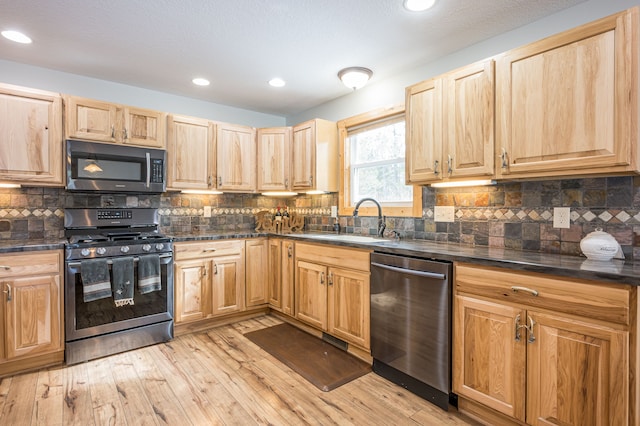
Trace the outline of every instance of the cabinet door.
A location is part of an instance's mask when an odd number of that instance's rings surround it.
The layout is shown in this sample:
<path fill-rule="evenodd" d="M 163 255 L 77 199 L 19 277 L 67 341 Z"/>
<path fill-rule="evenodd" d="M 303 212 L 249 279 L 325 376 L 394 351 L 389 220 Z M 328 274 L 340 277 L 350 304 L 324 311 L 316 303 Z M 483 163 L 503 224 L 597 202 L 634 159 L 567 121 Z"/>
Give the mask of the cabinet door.
<path fill-rule="evenodd" d="M 121 136 L 122 125 L 121 116 L 118 112 L 115 104 L 88 99 L 73 97 L 65 97 L 65 121 L 66 137 L 82 139 L 103 142 L 116 142 Z"/>
<path fill-rule="evenodd" d="M 253 239 L 246 241 L 245 263 L 246 267 L 246 307 L 254 306 L 265 305 L 269 302 L 269 294 L 267 285 L 269 280 L 268 243 L 267 239 Z"/>
<path fill-rule="evenodd" d="M 443 140 L 442 127 L 442 79 L 434 79 L 417 84 L 406 89 L 406 155 L 405 159 L 406 167 L 406 183 L 420 183 L 438 181 L 443 178 L 442 149 Z"/>
<path fill-rule="evenodd" d="M 283 264 L 281 251 L 284 241 L 277 239 L 269 239 L 268 244 L 268 292 L 269 304 L 271 308 L 280 311 L 282 310 L 282 266 Z"/>
<path fill-rule="evenodd" d="M 453 391 L 461 395 L 521 421 L 525 421 L 525 403 L 526 333 L 522 328 L 520 332 L 516 328 L 518 316 L 521 324 L 526 316 L 524 310 L 500 304 L 463 296 L 455 296 L 454 301 L 453 371 Z"/>
<path fill-rule="evenodd" d="M 5 294 L 5 339 L 7 359 L 23 356 L 40 354 L 62 349 L 61 318 L 60 308 L 61 304 L 60 275 L 44 275 L 33 277 L 18 278 L 0 283 Z"/>
<path fill-rule="evenodd" d="M 257 187 L 258 191 L 284 191 L 289 189 L 290 181 L 290 173 L 291 127 L 280 127 L 278 128 L 257 129 Z"/>
<path fill-rule="evenodd" d="M 225 190 L 243 192 L 254 192 L 256 188 L 256 150 L 255 129 L 243 126 L 235 126 L 227 124 L 217 124 L 217 168 L 218 178 L 217 187 L 221 190 Z"/>
<path fill-rule="evenodd" d="M 215 173 L 215 163 L 214 159 L 215 145 L 214 125 L 210 121 L 196 118 L 177 116 L 169 116 L 167 160 L 168 187 L 172 189 L 202 189 L 206 190 L 215 187 L 213 180 Z"/>
<path fill-rule="evenodd" d="M 294 250 L 294 244 L 292 241 L 284 240 L 282 244 L 281 260 L 282 258 L 281 270 L 282 307 L 282 312 L 291 316 L 296 316 L 295 305 L 295 290 L 294 292 L 295 283 L 294 279 L 295 273 Z"/>
<path fill-rule="evenodd" d="M 328 275 L 328 333 L 366 349 L 370 348 L 370 273 L 333 268 L 329 268 Z"/>
<path fill-rule="evenodd" d="M 316 125 L 314 119 L 297 125 L 293 129 L 292 158 L 292 190 L 301 190 L 312 189 L 314 186 L 314 180 L 316 159 L 315 144 Z"/>
<path fill-rule="evenodd" d="M 7 85 L 0 85 L 0 153 L 0 180 L 12 180 L 17 183 L 34 184 L 53 186 L 62 186 L 64 182 L 63 175 L 62 101 L 58 94 L 38 91 Z"/>
<path fill-rule="evenodd" d="M 327 330 L 327 268 L 324 266 L 299 260 L 297 262 L 295 277 L 296 287 L 295 291 L 296 297 L 296 318 L 310 325 L 322 330 Z"/>
<path fill-rule="evenodd" d="M 212 315 L 221 315 L 236 312 L 241 312 L 244 308 L 244 290 L 245 286 L 244 259 L 244 248 L 241 254 L 237 255 L 223 256 L 212 258 L 212 270 L 211 274 L 212 286 L 212 303 L 213 301 Z"/>
<path fill-rule="evenodd" d="M 497 136 L 498 154 L 504 151 L 505 161 L 498 171 L 502 176 L 526 177 L 578 175 L 591 173 L 616 172 L 637 168 L 636 157 L 637 131 L 634 124 L 638 116 L 638 96 L 637 91 L 638 67 L 637 10 L 633 9 L 511 51 L 498 59 L 496 75 L 497 93 Z"/>
<path fill-rule="evenodd" d="M 145 147 L 166 149 L 166 123 L 167 117 L 166 113 L 156 111 L 130 107 L 124 107 L 124 125 L 122 139 L 123 143 Z"/>
<path fill-rule="evenodd" d="M 630 373 L 628 356 L 629 342 L 629 332 L 618 331 L 607 327 L 552 315 L 529 311 L 528 314 L 533 321 L 533 333 L 535 340 L 527 345 L 527 423 L 534 425 L 629 425 L 629 407 L 628 394 Z"/>
<path fill-rule="evenodd" d="M 447 178 L 476 177 L 490 177 L 494 175 L 494 60 L 489 60 L 484 62 L 476 63 L 450 73 L 445 77 L 444 112 L 445 133 L 444 138 L 444 173 Z"/>
<path fill-rule="evenodd" d="M 209 261 L 203 260 L 198 260 L 194 261 L 183 261 L 175 263 L 175 272 L 174 276 L 175 290 L 175 320 L 176 324 L 203 319 L 207 317 L 211 310 L 211 293 Z"/>

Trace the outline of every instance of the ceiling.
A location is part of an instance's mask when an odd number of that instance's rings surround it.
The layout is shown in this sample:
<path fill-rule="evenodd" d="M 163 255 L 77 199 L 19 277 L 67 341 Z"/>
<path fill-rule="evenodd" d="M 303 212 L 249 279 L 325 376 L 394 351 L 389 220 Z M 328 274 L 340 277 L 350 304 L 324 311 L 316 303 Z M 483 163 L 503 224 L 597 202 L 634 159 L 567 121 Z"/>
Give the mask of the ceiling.
<path fill-rule="evenodd" d="M 15 0 L 0 1 L 0 30 L 11 29 L 22 31 L 33 39 L 33 45 L 20 45 L 0 37 L 0 59 L 33 65 L 280 116 L 293 115 L 352 92 L 337 79 L 337 71 L 347 66 L 363 66 L 374 70 L 373 82 L 382 80 L 509 30 L 520 27 L 585 0 L 439 0 L 429 12 L 411 13 L 403 9 L 401 0 Z M 288 83 L 284 88 L 273 88 L 266 83 L 273 77 L 280 77 Z M 190 81 L 195 77 L 204 77 L 212 81 L 209 87 L 196 87 Z"/>

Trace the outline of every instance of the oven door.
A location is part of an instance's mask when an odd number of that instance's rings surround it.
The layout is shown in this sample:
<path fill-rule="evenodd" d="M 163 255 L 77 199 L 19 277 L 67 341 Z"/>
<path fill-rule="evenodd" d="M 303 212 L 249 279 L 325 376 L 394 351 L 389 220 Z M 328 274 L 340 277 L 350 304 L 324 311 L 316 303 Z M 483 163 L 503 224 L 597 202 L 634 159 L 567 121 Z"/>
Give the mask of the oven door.
<path fill-rule="evenodd" d="M 134 305 L 128 305 L 116 307 L 112 297 L 105 298 L 85 303 L 83 299 L 83 288 L 81 276 L 81 261 L 67 261 L 65 265 L 65 330 L 67 342 L 130 329 L 142 326 L 173 320 L 173 258 L 171 253 L 160 255 L 161 277 L 161 290 L 144 294 L 140 294 L 137 289 L 137 257 L 134 257 L 135 265 L 134 275 L 135 281 Z"/>

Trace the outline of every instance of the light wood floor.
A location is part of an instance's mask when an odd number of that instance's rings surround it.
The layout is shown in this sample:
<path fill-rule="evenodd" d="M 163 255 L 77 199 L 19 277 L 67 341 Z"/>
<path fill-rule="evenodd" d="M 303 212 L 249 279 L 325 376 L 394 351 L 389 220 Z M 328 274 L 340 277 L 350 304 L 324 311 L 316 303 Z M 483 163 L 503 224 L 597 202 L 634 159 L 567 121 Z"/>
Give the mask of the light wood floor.
<path fill-rule="evenodd" d="M 73 366 L 52 368 L 2 379 L 0 383 L 0 425 L 212 425 L 216 424 L 235 425 L 263 424 L 268 425 L 378 425 L 467 425 L 475 423 L 453 412 L 445 412 L 403 389 L 371 373 L 329 392 L 322 392 L 241 335 L 246 332 L 281 323 L 277 318 L 264 316 L 198 333 L 178 337 L 170 342 L 136 350 Z"/>

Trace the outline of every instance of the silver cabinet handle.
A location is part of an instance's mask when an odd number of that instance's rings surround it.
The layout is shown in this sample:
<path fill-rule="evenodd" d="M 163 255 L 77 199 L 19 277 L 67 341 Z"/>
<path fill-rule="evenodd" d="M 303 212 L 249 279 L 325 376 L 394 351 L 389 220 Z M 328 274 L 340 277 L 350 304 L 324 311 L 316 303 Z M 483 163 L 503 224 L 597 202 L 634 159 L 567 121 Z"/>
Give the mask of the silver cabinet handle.
<path fill-rule="evenodd" d="M 325 280 L 325 273 L 323 272 L 322 271 L 320 279 L 320 283 L 321 285 L 324 284 Z"/>
<path fill-rule="evenodd" d="M 433 173 L 437 176 L 439 173 L 438 169 L 439 165 L 439 161 L 437 160 L 435 160 L 434 163 L 434 171 Z"/>
<path fill-rule="evenodd" d="M 285 178 L 284 184 L 287 189 L 289 186 L 289 182 L 288 178 Z"/>
<path fill-rule="evenodd" d="M 534 343 L 536 339 L 534 333 L 534 326 L 535 322 L 533 320 L 530 316 L 527 316 L 527 317 L 529 321 L 529 327 L 525 326 L 525 328 L 527 328 L 529 334 L 528 343 Z"/>
<path fill-rule="evenodd" d="M 448 176 L 450 177 L 452 174 L 452 167 L 453 159 L 451 155 L 448 155 L 447 165 L 448 167 Z"/>
<path fill-rule="evenodd" d="M 205 248 L 207 249 L 202 249 L 202 252 L 214 252 L 217 250 L 214 248 Z"/>
<path fill-rule="evenodd" d="M 515 341 L 519 342 L 521 339 L 520 328 L 525 327 L 521 325 L 520 326 L 520 321 L 521 317 L 520 314 L 518 314 L 515 319 Z"/>
<path fill-rule="evenodd" d="M 292 245 L 289 245 L 287 249 L 288 254 L 288 258 L 291 258 L 292 256 L 292 247 L 293 249 Z"/>
<path fill-rule="evenodd" d="M 310 176 L 310 185 L 313 185 L 313 176 Z"/>
<path fill-rule="evenodd" d="M 214 275 L 217 275 L 218 273 L 218 268 L 216 263 L 214 263 Z"/>
<path fill-rule="evenodd" d="M 6 295 L 7 293 L 7 302 L 11 302 L 12 300 L 12 289 L 10 284 L 6 283 L 5 282 L 5 287 L 8 289 L 3 291 Z"/>
<path fill-rule="evenodd" d="M 222 186 L 222 177 L 220 176 L 218 176 L 218 187 Z"/>
<path fill-rule="evenodd" d="M 538 291 L 536 290 L 521 286 L 512 286 L 511 288 L 513 292 L 515 292 L 522 291 L 527 292 L 534 296 L 538 296 Z"/>
<path fill-rule="evenodd" d="M 112 124 L 111 129 L 111 138 L 115 138 L 115 128 Z"/>
<path fill-rule="evenodd" d="M 208 186 L 211 187 L 212 185 L 212 177 L 210 174 L 208 177 Z"/>
<path fill-rule="evenodd" d="M 333 274 L 331 271 L 328 275 L 328 285 L 333 285 Z"/>
<path fill-rule="evenodd" d="M 123 132 L 123 136 L 124 140 L 127 140 L 128 138 L 128 133 L 126 128 L 124 128 Z"/>
<path fill-rule="evenodd" d="M 504 169 L 508 168 L 508 156 L 507 152 L 505 148 L 502 148 L 502 151 L 500 155 L 501 159 L 501 167 Z"/>

